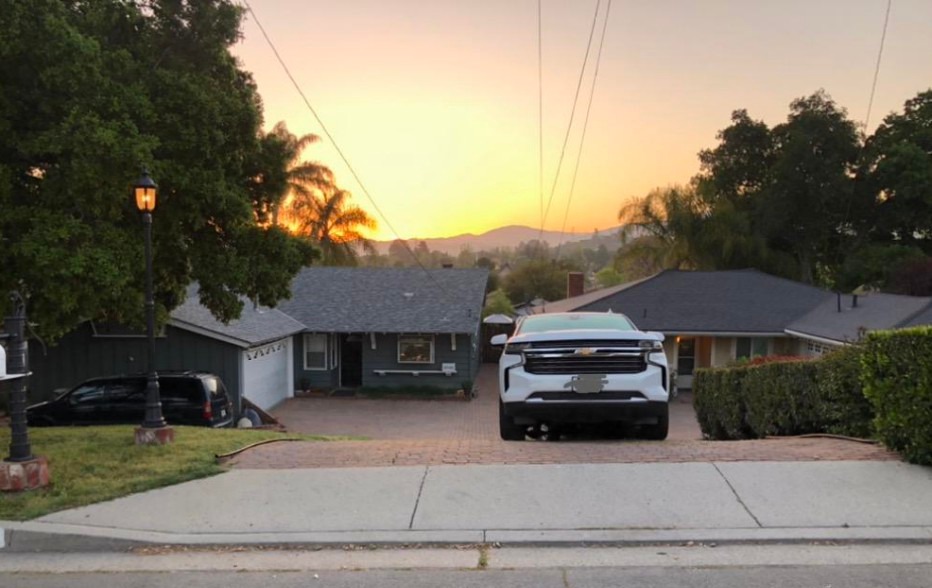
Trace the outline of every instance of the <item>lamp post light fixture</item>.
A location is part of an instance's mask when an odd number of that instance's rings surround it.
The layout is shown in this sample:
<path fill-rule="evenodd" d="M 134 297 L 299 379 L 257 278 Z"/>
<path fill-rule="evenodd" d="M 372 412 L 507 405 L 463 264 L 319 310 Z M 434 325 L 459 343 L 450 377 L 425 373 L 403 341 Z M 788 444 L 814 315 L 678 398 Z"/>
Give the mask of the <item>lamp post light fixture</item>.
<path fill-rule="evenodd" d="M 158 376 L 154 368 L 155 342 L 152 255 L 152 213 L 155 209 L 157 193 L 157 186 L 150 176 L 147 169 L 143 169 L 142 175 L 133 187 L 135 202 L 138 209 L 142 214 L 145 242 L 146 283 L 145 304 L 147 327 L 147 378 L 145 416 L 141 426 L 135 430 L 136 444 L 159 444 L 172 443 L 174 436 L 173 428 L 167 426 L 161 409 Z"/>

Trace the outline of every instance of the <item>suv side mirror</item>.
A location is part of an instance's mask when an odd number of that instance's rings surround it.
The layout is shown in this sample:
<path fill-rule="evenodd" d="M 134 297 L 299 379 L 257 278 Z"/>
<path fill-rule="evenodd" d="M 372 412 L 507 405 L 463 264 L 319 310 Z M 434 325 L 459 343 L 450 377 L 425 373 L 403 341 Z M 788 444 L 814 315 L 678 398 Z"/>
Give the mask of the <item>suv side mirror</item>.
<path fill-rule="evenodd" d="M 506 344 L 508 337 L 506 334 L 498 334 L 493 336 L 490 340 L 491 345 L 496 346 L 503 346 Z"/>

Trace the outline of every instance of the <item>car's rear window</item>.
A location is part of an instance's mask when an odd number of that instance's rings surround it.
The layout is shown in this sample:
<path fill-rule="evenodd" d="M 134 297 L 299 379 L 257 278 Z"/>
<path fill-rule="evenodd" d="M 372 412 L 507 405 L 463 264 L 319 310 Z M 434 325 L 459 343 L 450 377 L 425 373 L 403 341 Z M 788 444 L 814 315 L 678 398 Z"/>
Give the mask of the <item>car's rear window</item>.
<path fill-rule="evenodd" d="M 203 378 L 204 385 L 210 393 L 212 397 L 226 396 L 226 391 L 222 382 L 217 376 L 207 376 Z"/>
<path fill-rule="evenodd" d="M 519 333 L 533 333 L 549 331 L 592 329 L 627 330 L 637 330 L 627 317 L 621 314 L 609 313 L 593 313 L 591 314 L 570 314 L 536 315 L 525 318 L 520 325 Z"/>
<path fill-rule="evenodd" d="M 160 394 L 163 399 L 199 404 L 204 402 L 203 393 L 196 379 L 190 378 L 162 378 L 160 381 Z"/>

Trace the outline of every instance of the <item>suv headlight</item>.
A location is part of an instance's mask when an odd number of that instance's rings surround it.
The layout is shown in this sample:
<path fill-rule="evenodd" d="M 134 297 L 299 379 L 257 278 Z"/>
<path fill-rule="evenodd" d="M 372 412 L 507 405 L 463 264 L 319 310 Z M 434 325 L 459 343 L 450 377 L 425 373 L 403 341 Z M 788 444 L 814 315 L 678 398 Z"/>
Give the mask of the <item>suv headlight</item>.
<path fill-rule="evenodd" d="M 514 355 L 519 355 L 526 349 L 531 345 L 528 343 L 510 343 L 505 345 L 504 352 L 505 354 Z"/>
<path fill-rule="evenodd" d="M 664 350 L 661 341 L 652 340 L 640 340 L 639 343 L 639 347 L 643 350 L 651 352 L 656 352 Z"/>

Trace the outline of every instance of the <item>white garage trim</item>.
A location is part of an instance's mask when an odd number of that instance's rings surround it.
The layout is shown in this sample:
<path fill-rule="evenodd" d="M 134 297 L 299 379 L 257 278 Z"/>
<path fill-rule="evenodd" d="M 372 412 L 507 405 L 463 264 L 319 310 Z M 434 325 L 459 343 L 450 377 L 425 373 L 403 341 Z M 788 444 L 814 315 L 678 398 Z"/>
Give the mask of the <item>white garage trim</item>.
<path fill-rule="evenodd" d="M 291 338 L 289 337 L 244 350 L 241 354 L 241 362 L 243 366 L 242 392 L 244 397 L 264 410 L 268 410 L 293 395 L 293 358 Z"/>

